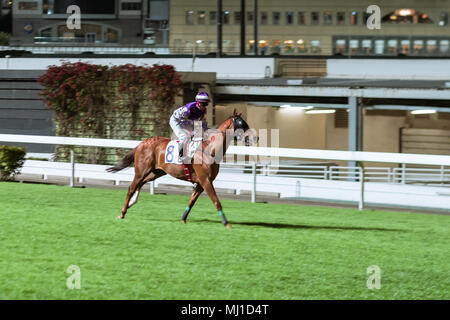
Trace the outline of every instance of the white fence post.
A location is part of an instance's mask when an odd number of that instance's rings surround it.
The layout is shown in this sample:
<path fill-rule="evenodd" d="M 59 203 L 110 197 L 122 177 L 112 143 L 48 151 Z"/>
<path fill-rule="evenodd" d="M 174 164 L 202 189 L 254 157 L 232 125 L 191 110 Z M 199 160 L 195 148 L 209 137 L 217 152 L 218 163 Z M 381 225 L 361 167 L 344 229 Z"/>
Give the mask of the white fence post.
<path fill-rule="evenodd" d="M 252 187 L 251 198 L 251 202 L 254 203 L 256 202 L 256 162 L 253 161 L 252 164 Z"/>
<path fill-rule="evenodd" d="M 74 187 L 75 185 L 75 168 L 74 153 L 73 149 L 70 149 L 70 154 L 71 172 L 70 183 L 70 187 Z"/>
<path fill-rule="evenodd" d="M 154 195 L 154 183 L 156 182 L 152 181 L 150 183 L 150 194 L 153 195 Z"/>
<path fill-rule="evenodd" d="M 360 211 L 364 209 L 364 183 L 365 177 L 364 172 L 364 168 L 362 165 L 360 168 L 360 195 L 358 208 Z"/>

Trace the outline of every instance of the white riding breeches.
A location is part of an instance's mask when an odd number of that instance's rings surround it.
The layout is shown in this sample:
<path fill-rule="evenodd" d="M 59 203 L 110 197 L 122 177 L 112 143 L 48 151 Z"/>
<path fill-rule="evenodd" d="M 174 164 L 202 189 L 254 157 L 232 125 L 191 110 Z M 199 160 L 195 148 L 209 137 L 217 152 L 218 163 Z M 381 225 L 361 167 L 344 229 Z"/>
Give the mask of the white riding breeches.
<path fill-rule="evenodd" d="M 177 137 L 180 141 L 180 144 L 184 144 L 189 137 L 189 136 L 192 131 L 193 130 L 189 130 L 189 128 L 183 127 L 177 122 L 173 116 L 171 116 L 169 123 L 172 129 Z"/>

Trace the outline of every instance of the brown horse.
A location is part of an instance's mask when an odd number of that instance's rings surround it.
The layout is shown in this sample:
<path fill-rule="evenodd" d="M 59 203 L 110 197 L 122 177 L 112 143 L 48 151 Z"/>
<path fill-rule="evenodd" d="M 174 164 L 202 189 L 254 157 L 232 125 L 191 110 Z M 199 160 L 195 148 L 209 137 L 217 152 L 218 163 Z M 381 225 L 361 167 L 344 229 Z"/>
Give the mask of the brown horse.
<path fill-rule="evenodd" d="M 233 114 L 221 124 L 212 133 L 208 132 L 208 138 L 202 142 L 201 148 L 196 151 L 191 162 L 187 165 L 191 174 L 191 182 L 194 183 L 194 189 L 189 201 L 188 205 L 182 216 L 182 222 L 185 223 L 188 215 L 201 193 L 205 190 L 219 213 L 223 224 L 228 228 L 231 228 L 223 212 L 223 210 L 212 183 L 216 177 L 219 171 L 219 164 L 232 140 L 243 140 L 247 146 L 258 141 L 258 138 L 254 132 L 236 111 L 234 110 Z M 134 149 L 127 154 L 118 165 L 108 168 L 107 171 L 112 172 L 117 172 L 129 166 L 134 162 L 135 174 L 134 179 L 129 187 L 124 205 L 118 218 L 121 219 L 125 218 L 127 209 L 137 202 L 137 198 L 141 188 L 144 184 L 167 174 L 181 180 L 188 180 L 185 174 L 184 169 L 182 164 L 165 163 L 165 151 L 170 139 L 162 137 L 152 137 L 143 141 Z"/>

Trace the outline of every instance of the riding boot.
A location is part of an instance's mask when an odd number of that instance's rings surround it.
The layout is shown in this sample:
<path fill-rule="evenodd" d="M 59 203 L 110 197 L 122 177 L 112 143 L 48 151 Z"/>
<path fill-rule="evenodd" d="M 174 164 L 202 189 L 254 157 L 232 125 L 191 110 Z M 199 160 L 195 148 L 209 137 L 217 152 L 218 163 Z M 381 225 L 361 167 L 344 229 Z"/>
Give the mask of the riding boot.
<path fill-rule="evenodd" d="M 180 144 L 179 147 L 179 159 L 182 160 L 184 159 L 184 144 Z"/>

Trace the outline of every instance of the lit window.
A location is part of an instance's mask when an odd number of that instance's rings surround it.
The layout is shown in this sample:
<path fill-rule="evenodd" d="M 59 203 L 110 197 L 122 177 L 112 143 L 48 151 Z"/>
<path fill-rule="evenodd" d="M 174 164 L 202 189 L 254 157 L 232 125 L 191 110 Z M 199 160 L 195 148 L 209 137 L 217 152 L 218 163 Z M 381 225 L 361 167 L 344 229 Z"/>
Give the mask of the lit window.
<path fill-rule="evenodd" d="M 413 45 L 413 52 L 417 54 L 420 53 L 422 53 L 424 48 L 424 41 L 422 40 L 414 40 Z"/>
<path fill-rule="evenodd" d="M 447 26 L 448 24 L 448 13 L 446 12 L 442 12 L 440 16 L 439 26 Z"/>
<path fill-rule="evenodd" d="M 358 12 L 354 11 L 351 12 L 350 20 L 350 24 L 353 25 L 357 25 L 358 21 Z"/>
<path fill-rule="evenodd" d="M 280 12 L 273 12 L 272 15 L 272 23 L 275 25 L 279 25 L 280 23 Z"/>
<path fill-rule="evenodd" d="M 383 40 L 376 40 L 375 43 L 375 54 L 383 54 L 384 52 L 385 41 Z"/>
<path fill-rule="evenodd" d="M 206 15 L 205 11 L 199 11 L 198 14 L 198 18 L 197 23 L 200 24 L 205 24 L 206 16 Z"/>
<path fill-rule="evenodd" d="M 320 40 L 311 40 L 310 44 L 311 48 L 311 53 L 316 54 L 316 53 L 320 53 L 321 51 L 320 44 Z"/>
<path fill-rule="evenodd" d="M 391 54 L 395 54 L 397 53 L 398 41 L 395 39 L 391 39 L 387 41 L 387 53 Z"/>
<path fill-rule="evenodd" d="M 349 42 L 350 53 L 353 54 L 354 54 L 358 53 L 359 49 L 359 40 L 353 39 L 352 38 Z"/>
<path fill-rule="evenodd" d="M 336 40 L 336 46 L 335 53 L 342 54 L 346 53 L 346 40 L 344 39 L 340 39 Z"/>
<path fill-rule="evenodd" d="M 319 12 L 311 12 L 311 24 L 314 25 L 318 25 L 319 23 Z"/>
<path fill-rule="evenodd" d="M 268 43 L 267 40 L 260 40 L 259 43 L 260 51 L 262 55 L 265 55 L 267 51 L 268 47 Z"/>
<path fill-rule="evenodd" d="M 324 12 L 324 24 L 327 25 L 331 25 L 332 23 L 332 13 L 328 11 Z"/>
<path fill-rule="evenodd" d="M 294 21 L 294 12 L 290 11 L 288 12 L 286 12 L 286 24 L 288 25 L 292 25 Z"/>
<path fill-rule="evenodd" d="M 307 52 L 306 43 L 303 39 L 300 39 L 296 41 L 297 47 L 297 52 L 300 53 L 305 53 Z"/>
<path fill-rule="evenodd" d="M 185 16 L 185 23 L 188 25 L 193 25 L 194 23 L 194 11 L 190 10 L 191 11 L 186 11 Z"/>
<path fill-rule="evenodd" d="M 230 22 L 230 13 L 229 11 L 225 11 L 223 14 L 223 24 L 229 24 Z"/>
<path fill-rule="evenodd" d="M 412 9 L 398 9 L 382 17 L 382 23 L 399 24 L 422 24 L 433 23 L 433 22 L 428 15 Z"/>
<path fill-rule="evenodd" d="M 344 25 L 345 23 L 345 12 L 337 12 L 337 24 L 340 25 Z"/>
<path fill-rule="evenodd" d="M 410 40 L 401 40 L 400 45 L 401 49 L 401 53 L 404 54 L 409 54 L 410 52 Z"/>
<path fill-rule="evenodd" d="M 281 41 L 279 40 L 272 40 L 272 53 L 279 54 L 281 50 Z"/>
<path fill-rule="evenodd" d="M 450 45 L 450 41 L 448 40 L 440 40 L 439 45 L 439 49 L 440 53 L 447 53 L 449 51 Z"/>
<path fill-rule="evenodd" d="M 426 43 L 426 49 L 427 53 L 431 53 L 432 54 L 437 52 L 437 40 L 433 40 L 427 40 Z"/>
<path fill-rule="evenodd" d="M 301 25 L 305 25 L 306 23 L 306 13 L 304 12 L 298 12 L 298 24 Z"/>
<path fill-rule="evenodd" d="M 372 53 L 372 40 L 368 39 L 364 39 L 366 40 L 362 40 L 362 49 L 365 54 L 369 54 Z"/>
<path fill-rule="evenodd" d="M 294 53 L 294 41 L 292 40 L 285 40 L 284 43 L 284 52 L 287 53 Z"/>

